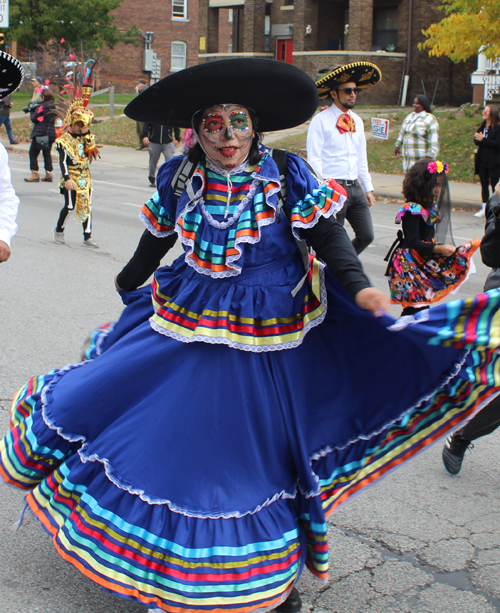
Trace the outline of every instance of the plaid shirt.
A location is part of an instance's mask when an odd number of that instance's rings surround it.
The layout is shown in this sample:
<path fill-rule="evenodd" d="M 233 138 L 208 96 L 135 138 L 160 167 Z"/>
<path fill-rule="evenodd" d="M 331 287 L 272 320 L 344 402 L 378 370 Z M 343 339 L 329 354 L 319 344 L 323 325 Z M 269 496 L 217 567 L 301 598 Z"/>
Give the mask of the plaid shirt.
<path fill-rule="evenodd" d="M 437 120 L 431 113 L 423 112 L 418 114 L 413 112 L 409 115 L 404 120 L 397 140 L 395 146 L 400 148 L 403 159 L 403 170 L 406 174 L 410 167 L 416 162 L 426 157 L 437 159 L 439 151 L 439 125 Z"/>

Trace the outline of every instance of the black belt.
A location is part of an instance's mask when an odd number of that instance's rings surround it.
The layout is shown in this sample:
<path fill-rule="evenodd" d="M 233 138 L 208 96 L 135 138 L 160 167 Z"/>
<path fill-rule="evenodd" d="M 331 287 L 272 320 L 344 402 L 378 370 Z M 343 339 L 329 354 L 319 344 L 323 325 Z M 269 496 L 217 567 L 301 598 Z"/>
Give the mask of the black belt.
<path fill-rule="evenodd" d="M 336 182 L 343 186 L 357 186 L 358 184 L 358 180 L 349 180 L 337 179 Z"/>

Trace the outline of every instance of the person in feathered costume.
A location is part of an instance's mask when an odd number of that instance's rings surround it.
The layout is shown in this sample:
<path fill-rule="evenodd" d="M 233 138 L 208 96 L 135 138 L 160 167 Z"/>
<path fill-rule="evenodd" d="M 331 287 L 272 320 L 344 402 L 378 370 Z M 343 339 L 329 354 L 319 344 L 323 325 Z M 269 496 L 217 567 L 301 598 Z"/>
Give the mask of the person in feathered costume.
<path fill-rule="evenodd" d="M 59 160 L 62 177 L 59 186 L 60 192 L 64 197 L 65 203 L 60 213 L 57 224 L 53 231 L 55 243 L 65 244 L 64 232 L 66 221 L 71 211 L 75 209 L 78 219 L 82 221 L 84 238 L 83 245 L 94 249 L 100 246 L 91 238 L 92 228 L 91 201 L 93 186 L 89 167 L 91 162 L 99 156 L 98 149 L 94 136 L 89 130 L 94 118 L 93 112 L 87 108 L 93 88 L 92 72 L 95 65 L 94 60 L 90 60 L 85 63 L 81 80 L 82 86 L 74 88 L 75 97 L 66 111 L 63 124 L 63 133 L 56 141 L 56 148 L 59 154 Z M 75 70 L 75 86 L 79 80 Z"/>

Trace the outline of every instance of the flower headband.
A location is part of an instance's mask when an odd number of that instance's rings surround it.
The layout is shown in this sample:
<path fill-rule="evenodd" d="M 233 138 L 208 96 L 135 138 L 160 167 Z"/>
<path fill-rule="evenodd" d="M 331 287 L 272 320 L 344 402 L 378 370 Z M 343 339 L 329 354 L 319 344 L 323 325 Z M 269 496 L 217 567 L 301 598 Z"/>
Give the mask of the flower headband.
<path fill-rule="evenodd" d="M 433 161 L 428 163 L 427 167 L 427 171 L 431 174 L 437 173 L 438 174 L 444 173 L 447 174 L 449 170 L 449 168 L 447 164 L 437 160 L 438 161 Z"/>

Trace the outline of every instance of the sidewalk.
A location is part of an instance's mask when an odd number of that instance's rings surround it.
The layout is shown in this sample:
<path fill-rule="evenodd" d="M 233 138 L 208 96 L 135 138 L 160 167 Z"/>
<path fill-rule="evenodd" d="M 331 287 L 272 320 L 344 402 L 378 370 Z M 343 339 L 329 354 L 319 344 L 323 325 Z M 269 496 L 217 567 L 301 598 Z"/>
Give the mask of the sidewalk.
<path fill-rule="evenodd" d="M 146 150 L 138 151 L 133 148 L 103 145 L 100 151 L 102 162 L 106 163 L 147 169 L 150 160 Z M 480 185 L 450 181 L 451 198 L 453 206 L 471 209 L 480 209 Z M 401 189 L 404 176 L 375 173 L 371 173 L 375 194 L 379 198 L 389 197 L 402 199 Z M 264 143 L 271 147 L 274 142 L 292 134 L 299 134 L 305 132 L 306 126 L 300 126 L 288 130 L 266 133 Z M 17 145 L 10 145 L 1 133 L 0 141 L 10 153 L 17 152 L 27 154 L 31 143 L 21 143 Z M 53 149 L 53 157 L 56 163 L 58 157 Z M 181 146 L 179 144 L 176 153 L 181 154 Z M 29 173 L 27 166 L 27 177 Z"/>

